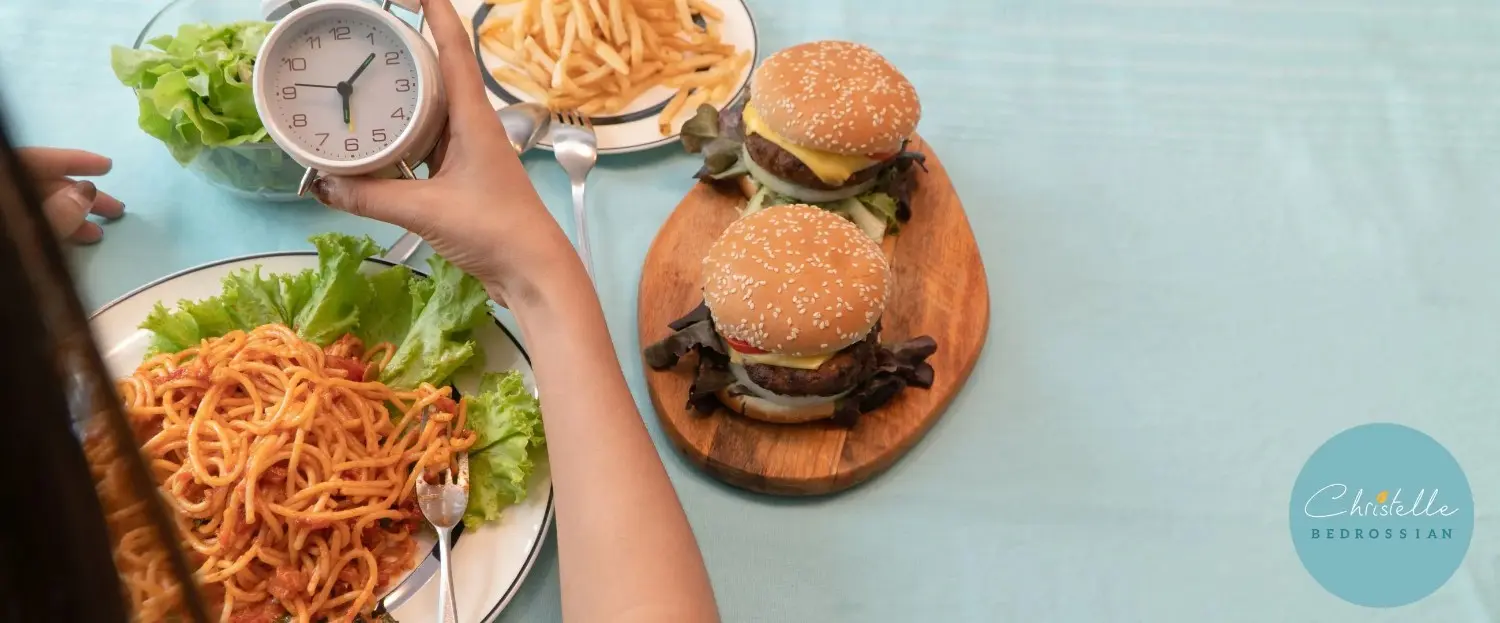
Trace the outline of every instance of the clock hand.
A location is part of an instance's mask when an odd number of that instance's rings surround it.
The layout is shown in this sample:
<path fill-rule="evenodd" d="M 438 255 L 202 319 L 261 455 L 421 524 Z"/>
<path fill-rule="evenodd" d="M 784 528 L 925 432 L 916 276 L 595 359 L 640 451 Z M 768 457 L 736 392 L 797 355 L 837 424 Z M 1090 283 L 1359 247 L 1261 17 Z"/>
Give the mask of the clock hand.
<path fill-rule="evenodd" d="M 307 84 L 305 83 L 294 83 L 294 86 L 305 87 L 322 88 L 326 88 L 335 89 L 338 87 L 335 85 Z"/>
<path fill-rule="evenodd" d="M 354 73 L 351 76 L 346 82 L 352 86 L 355 81 L 371 63 L 376 58 L 376 54 L 372 53 L 367 56 L 367 57 Z"/>
<path fill-rule="evenodd" d="M 353 130 L 353 125 L 351 119 L 350 107 L 353 89 L 352 85 L 347 82 L 340 82 L 336 87 L 338 93 L 341 99 L 341 105 L 343 116 L 343 122 L 349 127 L 351 134 Z"/>
<path fill-rule="evenodd" d="M 344 121 L 351 133 L 354 133 L 354 126 L 351 115 L 350 108 L 354 81 L 360 76 L 376 57 L 376 54 L 370 53 L 360 66 L 356 70 L 347 81 L 340 82 L 336 87 L 342 98 L 343 114 Z"/>

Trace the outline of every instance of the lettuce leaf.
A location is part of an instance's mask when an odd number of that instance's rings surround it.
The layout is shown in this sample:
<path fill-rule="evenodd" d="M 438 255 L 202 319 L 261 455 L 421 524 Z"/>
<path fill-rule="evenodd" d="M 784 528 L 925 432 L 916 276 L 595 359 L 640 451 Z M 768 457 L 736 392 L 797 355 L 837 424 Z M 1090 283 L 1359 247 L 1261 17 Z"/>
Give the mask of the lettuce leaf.
<path fill-rule="evenodd" d="M 350 331 L 358 321 L 358 308 L 369 300 L 372 280 L 359 273 L 359 268 L 365 258 L 382 251 L 369 237 L 358 238 L 339 234 L 324 234 L 310 239 L 319 250 L 319 268 L 288 274 L 263 275 L 259 266 L 238 270 L 223 278 L 221 294 L 199 301 L 180 300 L 174 312 L 159 304 L 139 327 L 155 334 L 150 352 L 176 352 L 198 345 L 203 339 L 221 336 L 235 330 L 248 330 L 267 324 L 282 324 L 295 329 L 306 339 L 325 346 Z"/>
<path fill-rule="evenodd" d="M 421 286 L 412 289 L 412 322 L 404 337 L 400 340 L 390 362 L 381 373 L 381 381 L 396 388 L 416 387 L 423 383 L 440 384 L 475 357 L 479 345 L 472 338 L 472 330 L 487 317 L 488 295 L 481 283 L 440 257 L 429 257 L 431 287 Z"/>
<path fill-rule="evenodd" d="M 525 387 L 522 376 L 516 371 L 501 374 L 489 373 L 483 377 L 478 395 L 469 397 L 468 426 L 478 434 L 478 439 L 470 453 L 470 496 L 464 519 L 468 527 L 497 519 L 504 507 L 520 502 L 525 498 L 527 481 L 534 469 L 536 457 L 545 444 L 539 402 Z"/>
<path fill-rule="evenodd" d="M 369 281 L 371 288 L 371 296 L 366 309 L 379 311 L 363 315 L 357 335 L 367 345 L 385 342 L 398 343 L 404 339 L 412 323 L 416 301 L 413 289 L 417 283 L 430 283 L 423 280 L 414 280 L 412 271 L 404 265 L 397 265 L 370 276 Z"/>
<path fill-rule="evenodd" d="M 327 344 L 354 330 L 359 320 L 360 309 L 371 299 L 372 290 L 369 278 L 360 273 L 360 268 L 366 258 L 381 253 L 381 248 L 368 237 L 357 238 L 339 234 L 322 234 L 309 239 L 318 250 L 319 266 L 311 280 L 312 290 L 305 303 L 285 310 L 300 338 L 320 344 Z"/>
<path fill-rule="evenodd" d="M 187 24 L 180 26 L 176 34 L 159 37 L 148 42 L 152 48 L 137 49 L 115 45 L 111 50 L 111 64 L 117 80 L 137 91 L 139 125 L 148 134 L 162 141 L 178 163 L 187 164 L 206 148 L 270 141 L 254 106 L 252 80 L 255 57 L 273 24 L 256 21 L 243 21 L 221 25 Z"/>

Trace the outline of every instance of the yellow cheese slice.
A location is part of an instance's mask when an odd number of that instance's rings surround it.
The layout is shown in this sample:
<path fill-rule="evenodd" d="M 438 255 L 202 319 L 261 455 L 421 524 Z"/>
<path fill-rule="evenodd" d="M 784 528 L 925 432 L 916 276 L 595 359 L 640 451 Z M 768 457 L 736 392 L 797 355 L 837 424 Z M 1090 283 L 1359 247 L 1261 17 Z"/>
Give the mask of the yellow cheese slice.
<path fill-rule="evenodd" d="M 772 131 L 754 108 L 748 104 L 744 107 L 743 116 L 745 132 L 756 134 L 772 142 L 795 156 L 826 184 L 833 185 L 841 185 L 855 173 L 875 164 L 878 161 L 859 155 L 843 155 L 799 146 Z"/>
<path fill-rule="evenodd" d="M 799 357 L 774 354 L 746 354 L 729 348 L 731 362 L 743 365 L 747 363 L 778 366 L 783 367 L 807 370 L 816 370 L 826 361 L 830 358 L 833 354 L 807 356 Z"/>

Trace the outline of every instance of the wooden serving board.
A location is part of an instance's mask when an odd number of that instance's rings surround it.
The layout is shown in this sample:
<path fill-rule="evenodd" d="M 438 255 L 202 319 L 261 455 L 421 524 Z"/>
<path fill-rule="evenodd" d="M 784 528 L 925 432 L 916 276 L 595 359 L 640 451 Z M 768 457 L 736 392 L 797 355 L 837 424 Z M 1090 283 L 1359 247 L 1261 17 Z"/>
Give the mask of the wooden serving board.
<path fill-rule="evenodd" d="M 882 472 L 909 450 L 940 416 L 967 379 L 985 342 L 989 321 L 989 296 L 982 260 L 964 210 L 941 163 L 923 140 L 915 139 L 916 146 L 926 154 L 927 173 L 918 170 L 919 186 L 912 199 L 913 215 L 889 251 L 896 284 L 882 321 L 882 342 L 891 343 L 926 334 L 936 338 L 939 350 L 927 360 L 935 369 L 935 383 L 930 389 L 910 388 L 879 410 L 862 415 L 854 427 L 845 428 L 826 422 L 779 425 L 752 420 L 721 410 L 705 417 L 685 406 L 697 357 L 689 355 L 674 369 L 660 371 L 644 366 L 652 400 L 664 429 L 686 458 L 725 483 L 756 492 L 785 495 L 819 495 L 845 490 Z M 699 184 L 684 198 L 660 230 L 646 256 L 639 293 L 638 323 L 642 349 L 671 334 L 668 324 L 701 303 L 701 259 L 724 228 L 735 219 L 745 199 Z"/>

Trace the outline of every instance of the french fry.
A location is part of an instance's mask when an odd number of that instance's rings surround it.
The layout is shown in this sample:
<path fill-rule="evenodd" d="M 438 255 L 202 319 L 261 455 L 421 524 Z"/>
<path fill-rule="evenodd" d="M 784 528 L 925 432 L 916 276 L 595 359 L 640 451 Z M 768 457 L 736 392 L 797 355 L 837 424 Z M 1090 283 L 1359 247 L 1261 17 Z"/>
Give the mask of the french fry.
<path fill-rule="evenodd" d="M 561 88 L 566 75 L 567 60 L 571 54 L 577 35 L 578 22 L 574 20 L 568 20 L 564 32 L 562 45 L 557 62 L 552 69 L 550 85 L 553 89 Z"/>
<path fill-rule="evenodd" d="M 577 37 L 583 44 L 591 46 L 595 41 L 593 17 L 587 8 L 584 0 L 571 0 L 573 6 L 571 15 L 573 20 L 578 22 L 577 29 Z"/>
<path fill-rule="evenodd" d="M 615 50 L 602 42 L 596 42 L 594 50 L 598 58 L 608 65 L 615 69 L 617 73 L 629 75 L 629 67 Z"/>
<path fill-rule="evenodd" d="M 603 109 L 602 103 L 597 100 L 585 102 L 575 108 L 581 113 L 588 116 L 595 116 L 601 113 Z"/>
<path fill-rule="evenodd" d="M 669 101 L 663 110 L 659 118 L 658 124 L 660 133 L 664 135 L 670 134 L 671 122 L 682 108 L 685 103 L 688 96 L 688 89 L 679 89 Z"/>
<path fill-rule="evenodd" d="M 540 62 L 549 75 L 557 62 L 545 51 L 539 45 L 534 38 L 528 36 L 522 45 L 531 53 L 531 62 Z"/>
<path fill-rule="evenodd" d="M 660 36 L 649 24 L 643 27 L 639 26 L 639 22 L 643 20 L 638 20 L 638 27 L 640 27 L 643 40 L 644 49 L 657 50 L 661 49 Z"/>
<path fill-rule="evenodd" d="M 541 11 L 540 20 L 542 26 L 544 42 L 549 50 L 557 50 L 560 45 L 560 35 L 557 23 L 557 18 L 551 7 L 543 6 Z"/>
<path fill-rule="evenodd" d="M 608 76 L 614 73 L 615 69 L 607 65 L 603 65 L 584 74 L 574 79 L 574 84 L 581 86 L 591 85 L 596 83 Z"/>
<path fill-rule="evenodd" d="M 626 17 L 630 51 L 630 66 L 635 67 L 639 66 L 643 63 L 644 47 L 644 43 L 640 26 L 639 19 L 636 14 L 632 5 L 628 5 Z"/>
<path fill-rule="evenodd" d="M 509 28 L 510 24 L 510 20 L 506 18 L 488 17 L 477 29 L 477 33 L 481 38 Z"/>
<path fill-rule="evenodd" d="M 550 83 L 551 72 L 535 61 L 523 63 L 520 67 L 522 71 L 538 84 L 544 85 Z"/>
<path fill-rule="evenodd" d="M 675 0 L 676 15 L 684 32 L 693 32 L 697 30 L 697 25 L 693 22 L 691 10 L 689 9 L 687 0 Z"/>
<path fill-rule="evenodd" d="M 548 96 L 546 90 L 530 78 L 510 68 L 500 67 L 491 71 L 492 75 L 498 81 L 515 87 L 541 100 L 546 100 Z"/>
<path fill-rule="evenodd" d="M 507 63 L 513 65 L 520 65 L 524 62 L 519 54 L 514 50 L 492 37 L 493 38 L 481 38 L 481 45 L 485 50 L 499 57 Z"/>
<path fill-rule="evenodd" d="M 514 45 L 519 45 L 519 43 L 528 33 L 530 20 L 533 14 L 533 7 L 537 6 L 538 0 L 522 0 L 520 9 L 513 18 L 511 24 L 511 40 Z"/>
<path fill-rule="evenodd" d="M 683 110 L 690 111 L 696 110 L 706 99 L 708 94 L 702 89 L 697 89 L 689 94 L 682 107 Z"/>
<path fill-rule="evenodd" d="M 722 82 L 715 86 L 714 86 L 708 97 L 708 102 L 712 103 L 724 101 L 727 97 L 728 91 L 730 87 L 730 83 L 726 82 Z"/>
<path fill-rule="evenodd" d="M 655 62 L 649 62 L 631 66 L 631 76 L 632 81 L 643 80 L 659 73 L 664 67 L 663 63 Z"/>
<path fill-rule="evenodd" d="M 600 37 L 608 38 L 607 25 L 609 23 L 607 14 L 600 3 L 600 0 L 588 0 L 588 4 L 594 19 L 593 23 L 598 26 L 601 31 Z"/>
<path fill-rule="evenodd" d="M 624 15 L 621 6 L 621 0 L 609 0 L 609 12 L 611 32 L 611 41 L 616 44 L 625 42 L 627 35 L 623 20 Z"/>

